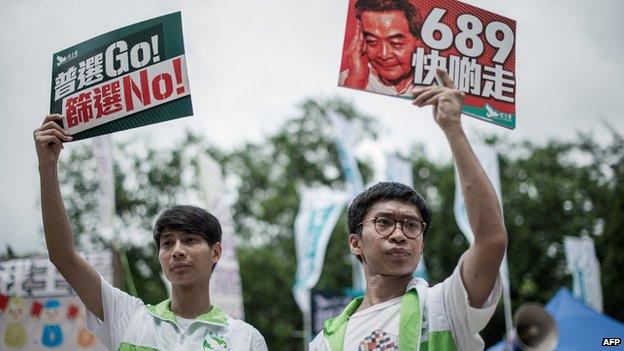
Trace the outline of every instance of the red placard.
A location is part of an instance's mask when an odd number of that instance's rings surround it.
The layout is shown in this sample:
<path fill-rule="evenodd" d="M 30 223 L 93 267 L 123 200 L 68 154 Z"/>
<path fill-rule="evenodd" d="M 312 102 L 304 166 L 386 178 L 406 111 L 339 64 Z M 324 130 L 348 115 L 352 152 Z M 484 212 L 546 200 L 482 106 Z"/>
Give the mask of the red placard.
<path fill-rule="evenodd" d="M 466 93 L 464 113 L 511 129 L 515 128 L 515 99 L 516 95 L 515 56 L 515 40 L 516 22 L 506 17 L 454 0 L 433 1 L 419 0 L 350 0 L 347 18 L 339 81 L 341 86 L 393 96 L 410 98 L 412 87 L 435 84 L 435 67 L 442 67 L 448 71 L 457 88 Z"/>

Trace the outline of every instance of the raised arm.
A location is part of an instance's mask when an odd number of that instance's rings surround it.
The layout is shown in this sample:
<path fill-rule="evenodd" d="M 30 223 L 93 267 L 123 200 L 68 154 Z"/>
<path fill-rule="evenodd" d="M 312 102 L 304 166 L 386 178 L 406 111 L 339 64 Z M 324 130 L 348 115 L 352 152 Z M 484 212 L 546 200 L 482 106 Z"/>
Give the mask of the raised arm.
<path fill-rule="evenodd" d="M 463 130 L 461 123 L 461 116 L 464 94 L 456 89 L 446 71 L 438 69 L 438 74 L 444 86 L 434 86 L 414 89 L 414 105 L 420 106 L 433 105 L 434 119 L 443 131 L 450 145 L 460 179 L 461 189 L 465 202 L 469 221 L 475 237 L 474 242 L 467 251 L 461 268 L 461 275 L 468 294 L 470 305 L 478 308 L 483 306 L 495 283 L 507 243 L 507 236 L 501 211 L 495 191 L 473 151 Z"/>
<path fill-rule="evenodd" d="M 61 115 L 47 115 L 44 120 L 41 127 L 34 131 L 34 136 L 39 165 L 42 213 L 45 236 L 50 261 L 54 264 L 61 274 L 78 295 L 89 310 L 103 321 L 103 311 L 101 295 L 101 284 L 99 275 L 88 262 L 79 255 L 74 246 L 74 237 L 60 192 L 57 169 L 58 158 L 64 142 L 72 139 L 55 121 L 63 119 Z"/>

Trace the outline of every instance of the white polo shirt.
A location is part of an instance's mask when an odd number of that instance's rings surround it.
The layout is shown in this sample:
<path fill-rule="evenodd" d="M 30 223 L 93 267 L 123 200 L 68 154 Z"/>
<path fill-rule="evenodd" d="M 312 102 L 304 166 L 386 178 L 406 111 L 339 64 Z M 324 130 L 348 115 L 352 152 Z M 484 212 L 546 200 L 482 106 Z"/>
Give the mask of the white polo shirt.
<path fill-rule="evenodd" d="M 107 347 L 111 350 L 129 351 L 134 350 L 146 351 L 159 350 L 165 351 L 183 350 L 256 351 L 267 351 L 267 346 L 261 334 L 253 327 L 243 321 L 233 319 L 215 305 L 208 313 L 198 316 L 195 320 L 178 319 L 170 309 L 171 300 L 166 300 L 155 306 L 145 304 L 139 299 L 131 296 L 109 284 L 105 279 L 101 277 L 102 301 L 105 321 L 101 321 L 87 309 L 87 325 L 90 331 Z"/>

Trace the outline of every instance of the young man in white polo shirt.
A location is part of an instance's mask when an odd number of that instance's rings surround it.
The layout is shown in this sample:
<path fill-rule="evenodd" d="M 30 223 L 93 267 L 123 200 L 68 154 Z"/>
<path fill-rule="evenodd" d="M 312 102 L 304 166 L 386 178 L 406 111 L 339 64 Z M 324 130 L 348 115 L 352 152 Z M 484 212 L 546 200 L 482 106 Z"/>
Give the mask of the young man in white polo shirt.
<path fill-rule="evenodd" d="M 362 262 L 367 284 L 364 296 L 351 302 L 339 316 L 325 322 L 323 330 L 310 344 L 310 351 L 410 350 L 429 351 L 465 350 L 483 350 L 484 344 L 478 333 L 484 328 L 494 311 L 502 289 L 498 272 L 507 244 L 507 236 L 498 200 L 494 190 L 471 148 L 462 128 L 460 117 L 464 94 L 456 90 L 446 71 L 438 69 L 438 75 L 444 85 L 414 89 L 414 104 L 420 106 L 432 105 L 434 118 L 449 142 L 458 172 L 469 219 L 476 239 L 460 259 L 453 273 L 443 282 L 430 288 L 425 280 L 411 278 L 424 249 L 424 238 L 431 224 L 431 213 L 424 199 L 410 187 L 399 183 L 380 183 L 369 188 L 355 198 L 348 210 L 349 242 L 350 250 Z"/>
<path fill-rule="evenodd" d="M 76 292 L 88 309 L 88 326 L 109 350 L 168 350 L 229 350 L 234 351 L 267 350 L 264 339 L 256 329 L 242 321 L 232 319 L 216 306 L 211 304 L 209 292 L 211 273 L 221 254 L 221 228 L 217 219 L 206 211 L 194 206 L 177 206 L 164 211 L 157 220 L 154 231 L 154 239 L 157 245 L 160 264 L 166 277 L 172 284 L 172 298 L 154 306 L 146 305 L 139 299 L 131 296 L 112 286 L 97 273 L 77 252 L 74 246 L 74 237 L 60 192 L 57 170 L 58 158 L 64 142 L 72 139 L 56 122 L 61 119 L 61 115 L 50 115 L 45 118 L 41 127 L 35 130 L 34 136 L 39 163 L 42 211 L 45 237 L 50 260 Z"/>

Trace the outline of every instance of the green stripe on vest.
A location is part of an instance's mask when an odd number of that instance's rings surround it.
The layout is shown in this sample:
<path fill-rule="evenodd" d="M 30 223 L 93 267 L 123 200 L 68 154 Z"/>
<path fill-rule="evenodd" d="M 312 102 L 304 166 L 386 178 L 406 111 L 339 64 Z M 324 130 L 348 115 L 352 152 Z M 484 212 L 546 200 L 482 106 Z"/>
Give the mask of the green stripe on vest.
<path fill-rule="evenodd" d="M 148 347 L 135 345 L 124 342 L 122 342 L 119 347 L 117 351 L 157 351 L 159 350 L 154 348 Z"/>
<path fill-rule="evenodd" d="M 419 298 L 416 289 L 411 289 L 403 295 L 400 304 L 399 331 L 399 350 L 404 351 L 419 351 L 420 345 L 422 320 L 420 310 Z M 362 303 L 363 297 L 359 297 L 348 304 L 344 311 L 338 316 L 332 319 L 325 321 L 323 330 L 330 347 L 331 351 L 343 351 L 345 335 L 348 319 L 357 309 Z"/>

